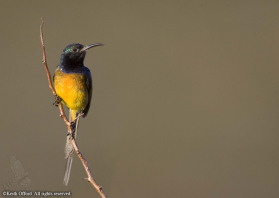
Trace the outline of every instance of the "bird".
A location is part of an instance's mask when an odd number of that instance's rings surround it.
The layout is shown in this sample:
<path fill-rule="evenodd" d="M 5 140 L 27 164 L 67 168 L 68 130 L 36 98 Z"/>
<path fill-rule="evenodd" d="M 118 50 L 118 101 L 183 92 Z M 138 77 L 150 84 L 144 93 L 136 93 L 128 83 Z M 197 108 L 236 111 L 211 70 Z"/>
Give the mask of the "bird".
<path fill-rule="evenodd" d="M 66 105 L 69 110 L 69 120 L 71 123 L 72 131 L 71 135 L 68 130 L 65 148 L 65 156 L 66 162 L 64 178 L 63 182 L 66 187 L 69 181 L 73 157 L 74 150 L 72 145 L 70 141 L 71 137 L 76 138 L 77 134 L 77 129 L 80 116 L 85 117 L 89 112 L 92 95 L 92 78 L 90 70 L 84 65 L 84 61 L 87 50 L 97 46 L 102 46 L 102 43 L 95 43 L 88 45 L 83 45 L 78 43 L 74 43 L 66 46 L 63 51 L 60 57 L 60 62 L 55 71 L 53 78 L 55 91 L 57 95 L 57 103 L 61 102 Z"/>

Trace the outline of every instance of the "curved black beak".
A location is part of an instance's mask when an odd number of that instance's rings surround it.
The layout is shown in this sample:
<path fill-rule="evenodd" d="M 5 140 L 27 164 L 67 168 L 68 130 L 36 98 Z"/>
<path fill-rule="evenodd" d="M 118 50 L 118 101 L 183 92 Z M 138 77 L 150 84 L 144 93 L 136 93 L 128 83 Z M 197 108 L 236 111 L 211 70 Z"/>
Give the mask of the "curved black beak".
<path fill-rule="evenodd" d="M 83 47 L 80 51 L 85 51 L 96 46 L 100 46 L 104 45 L 101 43 L 93 43 L 95 44 L 91 44 Z"/>

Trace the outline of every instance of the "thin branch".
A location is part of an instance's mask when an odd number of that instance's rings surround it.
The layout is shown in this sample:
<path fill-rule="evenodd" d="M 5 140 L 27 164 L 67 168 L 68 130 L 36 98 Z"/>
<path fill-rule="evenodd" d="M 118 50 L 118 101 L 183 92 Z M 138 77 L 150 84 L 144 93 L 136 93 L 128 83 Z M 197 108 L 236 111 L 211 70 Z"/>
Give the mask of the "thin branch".
<path fill-rule="evenodd" d="M 52 84 L 52 82 L 49 70 L 47 65 L 46 58 L 45 47 L 43 37 L 43 28 L 42 30 L 44 22 L 42 18 L 41 20 L 42 20 L 40 28 L 40 36 L 42 45 L 43 55 L 43 63 L 45 67 L 46 72 L 48 80 L 49 86 L 54 96 L 57 97 L 56 93 Z"/>
<path fill-rule="evenodd" d="M 77 155 L 81 161 L 83 165 L 86 172 L 87 176 L 86 180 L 91 183 L 94 188 L 95 188 L 102 198 L 107 198 L 101 186 L 99 186 L 93 177 L 93 176 L 89 167 L 88 163 L 82 154 L 79 148 L 75 139 L 72 135 L 70 140 Z M 41 20 L 42 20 L 40 28 L 40 35 L 42 47 L 43 55 L 43 62 L 46 72 L 48 80 L 49 88 L 50 88 L 55 99 L 57 98 L 57 95 L 53 86 L 49 70 L 47 65 L 45 47 L 43 37 L 43 26 L 44 22 L 42 18 Z M 73 130 L 71 126 L 71 122 L 67 119 L 67 115 L 66 117 L 61 101 L 58 105 L 60 112 L 60 116 L 63 120 L 67 126 L 69 133 L 72 134 L 73 132 Z"/>

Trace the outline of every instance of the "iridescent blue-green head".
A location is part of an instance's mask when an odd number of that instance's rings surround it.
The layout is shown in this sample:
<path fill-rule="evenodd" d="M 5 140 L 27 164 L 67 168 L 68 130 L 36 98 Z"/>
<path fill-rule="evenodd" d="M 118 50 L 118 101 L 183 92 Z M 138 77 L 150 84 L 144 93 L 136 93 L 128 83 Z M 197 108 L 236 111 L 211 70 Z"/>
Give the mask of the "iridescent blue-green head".
<path fill-rule="evenodd" d="M 83 64 L 86 53 L 87 50 L 93 48 L 91 47 L 100 46 L 104 45 L 100 43 L 96 43 L 85 46 L 81 44 L 77 43 L 73 43 L 75 44 L 70 44 L 66 46 L 61 55 L 60 62 L 60 67 L 65 68 L 74 69 L 83 66 Z"/>

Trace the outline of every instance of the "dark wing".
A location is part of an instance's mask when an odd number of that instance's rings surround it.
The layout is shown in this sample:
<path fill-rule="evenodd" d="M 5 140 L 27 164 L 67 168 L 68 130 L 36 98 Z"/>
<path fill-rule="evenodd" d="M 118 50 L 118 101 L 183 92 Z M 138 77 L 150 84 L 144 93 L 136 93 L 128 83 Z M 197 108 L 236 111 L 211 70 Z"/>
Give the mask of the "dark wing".
<path fill-rule="evenodd" d="M 88 93 L 88 101 L 87 105 L 83 111 L 81 112 L 84 113 L 83 117 L 85 117 L 87 115 L 90 108 L 91 101 L 93 89 L 92 86 L 92 78 L 91 73 L 89 69 L 85 67 L 86 68 L 85 71 L 85 75 L 86 85 Z"/>

